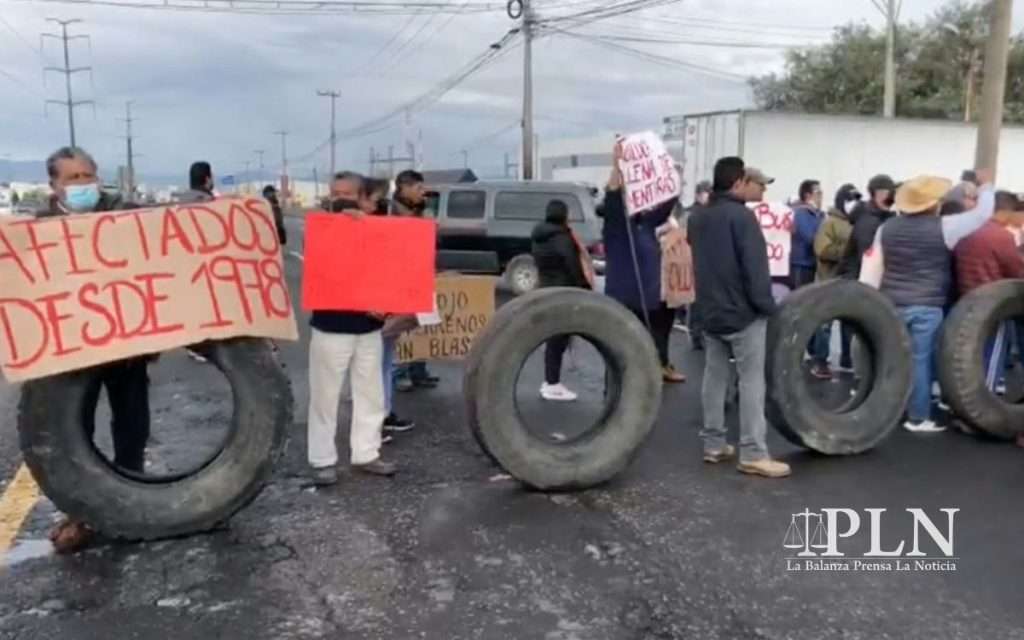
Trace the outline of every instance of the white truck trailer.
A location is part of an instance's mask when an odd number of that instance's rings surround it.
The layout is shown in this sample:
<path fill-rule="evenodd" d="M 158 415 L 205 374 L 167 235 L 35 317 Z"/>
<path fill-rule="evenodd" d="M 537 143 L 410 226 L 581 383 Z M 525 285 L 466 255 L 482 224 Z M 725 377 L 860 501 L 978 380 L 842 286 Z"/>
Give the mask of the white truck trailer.
<path fill-rule="evenodd" d="M 729 111 L 697 114 L 665 118 L 666 135 L 673 150 L 683 156 L 683 202 L 691 202 L 697 182 L 711 179 L 715 161 L 722 156 L 737 155 L 776 179 L 767 192 L 767 201 L 784 201 L 796 197 L 800 182 L 807 178 L 821 181 L 827 208 L 837 188 L 848 181 L 864 191 L 872 175 L 887 173 L 898 181 L 924 174 L 942 176 L 957 181 L 964 169 L 973 168 L 977 130 L 976 125 L 942 120 L 888 119 L 877 117 L 814 115 L 755 111 Z M 1002 188 L 1024 192 L 1024 128 L 1004 126 L 1001 138 L 997 181 Z"/>

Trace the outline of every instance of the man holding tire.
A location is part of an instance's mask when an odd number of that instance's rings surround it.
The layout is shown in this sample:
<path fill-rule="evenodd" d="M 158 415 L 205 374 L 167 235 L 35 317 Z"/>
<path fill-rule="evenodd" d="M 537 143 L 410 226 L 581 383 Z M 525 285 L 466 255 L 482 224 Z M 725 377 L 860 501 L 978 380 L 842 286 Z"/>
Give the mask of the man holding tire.
<path fill-rule="evenodd" d="M 789 465 L 770 458 L 766 443 L 765 392 L 765 373 L 767 320 L 775 311 L 765 239 L 756 218 L 746 206 L 747 201 L 759 201 L 771 179 L 759 171 L 747 169 L 741 158 L 725 157 L 716 162 L 712 197 L 709 204 L 696 210 L 688 222 L 688 232 L 693 254 L 697 302 L 703 312 L 706 358 L 702 395 L 704 425 L 701 431 L 705 462 L 717 463 L 734 458 L 737 450 L 726 442 L 725 413 L 726 392 L 730 379 L 730 358 L 734 358 L 739 377 L 740 428 L 741 432 L 738 470 L 744 473 L 772 478 L 786 477 L 791 473 Z"/>
<path fill-rule="evenodd" d="M 82 423 L 88 438 L 92 439 L 95 429 L 95 417 L 101 390 L 105 387 L 111 410 L 111 434 L 115 453 L 114 464 L 123 469 L 140 474 L 144 472 L 145 450 L 150 432 L 148 357 L 138 357 L 97 366 L 99 373 L 86 391 L 82 409 Z M 41 213 L 41 217 L 81 214 L 130 208 L 99 189 L 98 167 L 94 159 L 84 150 L 74 147 L 62 147 L 49 157 L 46 164 L 51 186 L 54 194 L 49 211 Z M 84 523 L 65 518 L 50 534 L 57 553 L 70 553 L 87 544 L 93 533 Z"/>
<path fill-rule="evenodd" d="M 896 192 L 895 208 L 902 214 L 886 222 L 877 232 L 872 249 L 872 255 L 879 255 L 883 268 L 879 290 L 890 298 L 903 318 L 911 338 L 914 372 L 911 396 L 905 428 L 914 433 L 934 433 L 946 430 L 931 419 L 931 390 L 934 377 L 934 360 L 937 340 L 952 287 L 952 251 L 959 242 L 983 226 L 994 213 L 994 192 L 991 184 L 992 171 L 978 170 L 977 175 L 982 183 L 977 206 L 969 212 L 939 217 L 942 200 L 952 186 L 948 179 L 929 176 L 921 176 L 903 183 Z"/>

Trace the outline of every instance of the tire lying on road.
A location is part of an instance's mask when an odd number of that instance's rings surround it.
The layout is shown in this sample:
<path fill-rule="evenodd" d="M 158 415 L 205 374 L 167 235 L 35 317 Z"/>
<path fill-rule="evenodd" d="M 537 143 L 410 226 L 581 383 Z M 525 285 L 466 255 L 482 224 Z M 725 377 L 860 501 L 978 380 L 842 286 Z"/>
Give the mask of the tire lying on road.
<path fill-rule="evenodd" d="M 910 395 L 912 375 L 910 339 L 902 320 L 886 297 L 874 289 L 854 281 L 837 280 L 803 287 L 789 294 L 769 323 L 766 364 L 767 390 L 766 412 L 769 420 L 778 431 L 791 442 L 825 454 L 838 455 L 861 453 L 875 446 L 899 423 Z M 815 399 L 807 382 L 804 355 L 809 340 L 818 328 L 835 319 L 841 319 L 854 326 L 859 355 L 857 359 L 870 365 L 857 367 L 860 380 L 854 397 L 836 410 L 828 410 Z"/>
<path fill-rule="evenodd" d="M 225 374 L 232 389 L 234 404 L 231 428 L 222 449 L 202 466 L 186 475 L 174 477 L 141 476 L 115 467 L 86 437 L 81 421 L 83 397 L 97 370 L 85 369 L 28 382 L 23 385 L 17 423 L 25 462 L 43 491 L 61 511 L 111 537 L 127 539 L 157 539 L 208 530 L 227 519 L 258 496 L 282 450 L 287 428 L 291 424 L 293 400 L 289 380 L 275 359 L 267 340 L 246 338 L 204 344 L 201 353 Z"/>
<path fill-rule="evenodd" d="M 939 349 L 938 375 L 941 387 L 954 413 L 975 428 L 997 438 L 1011 439 L 1024 431 L 1024 404 L 1013 404 L 994 394 L 986 385 L 984 357 L 986 342 L 996 335 L 999 325 L 1004 321 L 1024 317 L 1024 280 L 1006 280 L 980 287 L 961 298 L 944 322 Z"/>
<path fill-rule="evenodd" d="M 662 385 L 657 353 L 648 331 L 628 310 L 605 296 L 579 289 L 553 288 L 527 294 L 503 306 L 476 340 L 467 362 L 463 391 L 470 428 L 483 450 L 512 476 L 530 487 L 543 490 L 583 489 L 605 482 L 624 470 L 652 430 L 659 411 Z M 608 402 L 596 425 L 581 436 L 562 443 L 533 435 L 524 423 L 516 402 L 517 381 L 526 359 L 550 338 L 568 333 L 589 340 L 604 357 L 608 375 Z"/>

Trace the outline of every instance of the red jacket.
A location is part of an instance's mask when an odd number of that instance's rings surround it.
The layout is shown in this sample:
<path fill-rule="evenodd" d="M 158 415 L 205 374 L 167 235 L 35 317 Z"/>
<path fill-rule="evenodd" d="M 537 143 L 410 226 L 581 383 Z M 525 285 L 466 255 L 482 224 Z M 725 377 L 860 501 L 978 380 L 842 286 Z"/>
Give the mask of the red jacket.
<path fill-rule="evenodd" d="M 1009 278 L 1024 278 L 1024 259 L 1018 251 L 1013 237 L 1010 232 L 996 222 L 990 220 L 978 230 L 958 243 L 954 251 L 959 294 L 963 295 L 983 285 L 996 281 Z"/>

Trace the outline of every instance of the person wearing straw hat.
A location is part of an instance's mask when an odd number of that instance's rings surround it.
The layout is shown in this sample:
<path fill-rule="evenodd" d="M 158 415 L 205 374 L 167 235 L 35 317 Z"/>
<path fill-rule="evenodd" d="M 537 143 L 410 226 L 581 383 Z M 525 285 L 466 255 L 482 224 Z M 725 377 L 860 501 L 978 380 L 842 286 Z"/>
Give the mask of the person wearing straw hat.
<path fill-rule="evenodd" d="M 978 170 L 977 174 L 982 185 L 976 206 L 968 212 L 939 217 L 942 202 L 952 185 L 948 179 L 930 176 L 920 176 L 904 182 L 896 191 L 894 208 L 901 214 L 884 223 L 876 235 L 873 247 L 881 256 L 883 267 L 880 288 L 892 301 L 903 318 L 911 338 L 913 358 L 913 381 L 907 421 L 904 426 L 909 432 L 930 433 L 946 430 L 931 420 L 931 390 L 934 374 L 934 352 L 945 306 L 952 288 L 952 251 L 958 242 L 981 227 L 992 217 L 994 210 L 994 195 L 991 170 Z"/>

